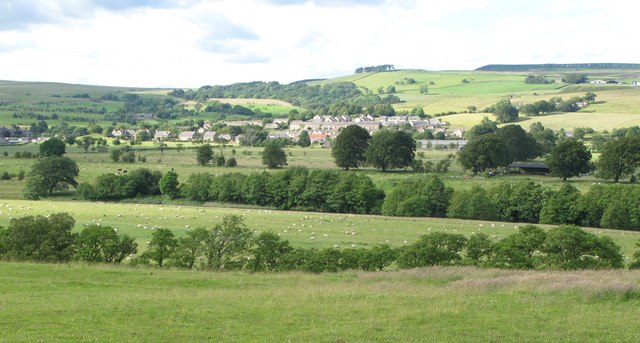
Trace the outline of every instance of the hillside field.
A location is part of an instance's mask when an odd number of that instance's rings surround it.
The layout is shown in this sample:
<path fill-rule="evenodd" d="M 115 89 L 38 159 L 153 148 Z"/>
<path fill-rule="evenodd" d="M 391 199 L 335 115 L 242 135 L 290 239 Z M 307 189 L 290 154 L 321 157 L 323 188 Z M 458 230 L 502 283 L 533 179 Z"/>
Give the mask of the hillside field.
<path fill-rule="evenodd" d="M 576 113 L 562 113 L 536 117 L 525 117 L 518 123 L 527 129 L 530 123 L 538 121 L 555 130 L 562 128 L 569 130 L 578 127 L 591 127 L 598 131 L 631 126 L 640 124 L 640 87 L 630 86 L 632 81 L 640 79 L 640 72 L 636 70 L 572 70 L 565 73 L 587 73 L 591 79 L 615 79 L 627 83 L 622 86 L 581 84 L 583 85 L 568 85 L 560 83 L 541 84 L 525 84 L 524 79 L 528 74 L 543 75 L 550 79 L 561 79 L 564 73 L 553 72 L 543 73 L 538 71 L 530 72 L 437 71 L 413 70 L 400 70 L 392 72 L 356 74 L 317 82 L 319 84 L 338 82 L 353 82 L 364 90 L 369 90 L 376 94 L 379 87 L 395 86 L 397 95 L 403 102 L 393 106 L 398 110 L 410 110 L 416 107 L 422 107 L 426 113 L 432 115 L 451 111 L 458 112 L 466 112 L 468 106 L 475 106 L 479 111 L 507 97 L 515 104 L 525 104 L 558 96 L 567 99 L 573 96 L 582 96 L 589 91 L 597 94 L 596 103 Z M 454 126 L 468 129 L 481 121 L 484 116 L 494 119 L 491 113 L 464 113 L 455 115 L 448 115 L 440 117 Z M 421 85 L 427 85 L 430 91 L 425 95 L 418 93 Z M 417 83 L 409 84 L 401 84 L 407 79 L 414 79 Z"/>

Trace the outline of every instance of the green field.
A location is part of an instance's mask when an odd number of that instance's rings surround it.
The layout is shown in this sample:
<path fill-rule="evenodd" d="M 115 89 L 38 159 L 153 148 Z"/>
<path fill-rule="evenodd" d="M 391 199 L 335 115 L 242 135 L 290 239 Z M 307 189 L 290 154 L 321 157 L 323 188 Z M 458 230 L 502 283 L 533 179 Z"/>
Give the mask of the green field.
<path fill-rule="evenodd" d="M 551 272 L 485 270 L 470 268 L 431 268 L 379 273 L 350 272 L 318 275 L 298 273 L 263 274 L 196 272 L 99 266 L 1 263 L 0 268 L 0 327 L 3 341 L 13 342 L 126 341 L 139 342 L 189 341 L 244 342 L 559 342 L 634 342 L 640 340 L 638 310 L 640 303 L 640 271 L 611 271 Z"/>

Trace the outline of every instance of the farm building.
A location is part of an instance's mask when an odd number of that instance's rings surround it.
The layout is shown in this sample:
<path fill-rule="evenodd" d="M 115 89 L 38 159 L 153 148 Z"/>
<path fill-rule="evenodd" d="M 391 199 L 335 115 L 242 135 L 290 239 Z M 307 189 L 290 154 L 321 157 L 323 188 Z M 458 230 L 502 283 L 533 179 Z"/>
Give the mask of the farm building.
<path fill-rule="evenodd" d="M 203 140 L 206 141 L 215 141 L 219 135 L 219 133 L 212 131 L 207 131 L 209 132 L 204 132 L 203 136 Z"/>
<path fill-rule="evenodd" d="M 180 132 L 178 139 L 181 141 L 190 141 L 194 139 L 195 135 L 195 131 L 182 131 L 184 132 Z"/>
<path fill-rule="evenodd" d="M 518 172 L 522 174 L 548 175 L 550 172 L 549 167 L 543 162 L 515 162 L 507 166 L 511 172 Z"/>
<path fill-rule="evenodd" d="M 169 131 L 156 131 L 154 135 L 154 140 L 167 140 L 171 132 Z"/>

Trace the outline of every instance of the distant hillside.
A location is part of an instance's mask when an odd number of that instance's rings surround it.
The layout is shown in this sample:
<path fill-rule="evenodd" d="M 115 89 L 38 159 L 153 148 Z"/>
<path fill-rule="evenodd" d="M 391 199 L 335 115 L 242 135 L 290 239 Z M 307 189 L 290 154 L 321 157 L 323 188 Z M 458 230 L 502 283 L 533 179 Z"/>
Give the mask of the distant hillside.
<path fill-rule="evenodd" d="M 476 69 L 478 71 L 509 71 L 516 72 L 536 70 L 544 71 L 574 69 L 593 69 L 597 70 L 606 69 L 640 69 L 640 64 L 630 63 L 577 63 L 575 64 L 516 64 L 512 65 L 506 64 L 494 64 L 486 65 Z"/>

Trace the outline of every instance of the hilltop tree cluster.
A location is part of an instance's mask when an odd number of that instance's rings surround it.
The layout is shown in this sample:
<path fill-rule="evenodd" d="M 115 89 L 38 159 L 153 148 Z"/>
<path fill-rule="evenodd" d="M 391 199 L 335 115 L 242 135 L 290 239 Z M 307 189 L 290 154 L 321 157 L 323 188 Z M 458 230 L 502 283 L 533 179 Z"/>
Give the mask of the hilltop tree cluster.
<path fill-rule="evenodd" d="M 360 67 L 355 69 L 355 73 L 357 74 L 361 73 L 380 72 L 387 72 L 395 70 L 395 69 L 394 65 L 389 64 L 385 64 L 383 65 L 374 66 Z"/>

